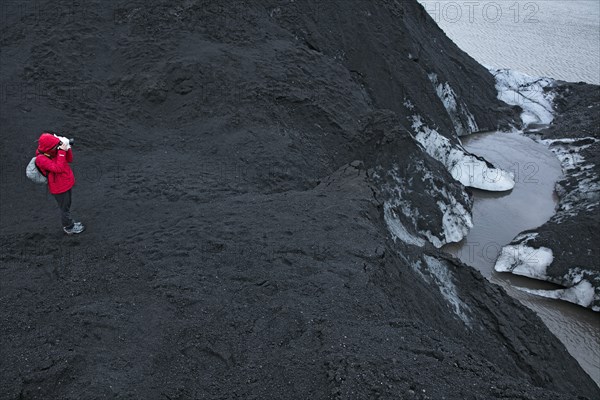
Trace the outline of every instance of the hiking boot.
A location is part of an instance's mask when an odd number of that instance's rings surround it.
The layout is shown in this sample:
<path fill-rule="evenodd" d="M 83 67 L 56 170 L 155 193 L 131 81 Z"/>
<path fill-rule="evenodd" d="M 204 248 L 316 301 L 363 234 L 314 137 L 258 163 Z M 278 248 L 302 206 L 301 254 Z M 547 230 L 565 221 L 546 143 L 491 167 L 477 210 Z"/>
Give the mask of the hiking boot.
<path fill-rule="evenodd" d="M 72 227 L 69 228 L 65 227 L 63 228 L 64 232 L 68 235 L 78 234 L 83 232 L 85 230 L 85 226 L 80 222 L 75 222 Z"/>

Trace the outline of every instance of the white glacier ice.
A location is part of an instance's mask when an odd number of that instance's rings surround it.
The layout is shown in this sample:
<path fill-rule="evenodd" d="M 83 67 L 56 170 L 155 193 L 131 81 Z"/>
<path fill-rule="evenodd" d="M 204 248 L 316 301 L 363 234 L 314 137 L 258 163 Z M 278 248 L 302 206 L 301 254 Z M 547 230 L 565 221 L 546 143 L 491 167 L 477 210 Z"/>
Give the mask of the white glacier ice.
<path fill-rule="evenodd" d="M 423 281 L 427 283 L 431 283 L 429 277 L 423 273 L 424 268 L 423 270 L 422 262 L 419 260 L 415 261 L 417 262 L 412 262 L 407 259 L 402 253 L 398 253 L 399 256 L 409 265 L 410 265 L 412 270 L 416 272 Z"/>
<path fill-rule="evenodd" d="M 398 239 L 408 244 L 409 244 L 421 247 L 425 246 L 425 240 L 422 239 L 411 234 L 404 226 L 400 220 L 399 216 L 395 213 L 388 200 L 384 204 L 384 218 L 388 228 L 394 239 L 394 241 Z"/>
<path fill-rule="evenodd" d="M 520 106 L 523 110 L 521 118 L 525 127 L 534 124 L 541 124 L 546 125 L 551 123 L 554 119 L 553 110 L 553 103 L 554 95 L 552 91 L 546 91 L 545 89 L 554 86 L 554 80 L 549 78 L 538 78 L 532 77 L 514 70 L 504 69 L 490 69 L 490 72 L 495 76 L 498 93 L 498 98 L 508 104 Z"/>
<path fill-rule="evenodd" d="M 589 165 L 583 166 L 585 159 L 581 156 L 580 151 L 586 149 L 599 140 L 592 137 L 586 137 L 582 138 L 545 139 L 540 141 L 540 142 L 548 145 L 550 149 L 559 159 L 564 172 L 568 172 L 578 167 L 586 169 L 591 169 L 594 165 Z"/>
<path fill-rule="evenodd" d="M 454 128 L 459 136 L 467 135 L 479 130 L 474 117 L 463 101 L 459 103 L 455 92 L 447 82 L 443 84 L 438 82 L 438 76 L 434 73 L 429 73 L 428 77 L 435 89 L 438 97 L 442 102 L 447 112 L 453 123 Z M 461 121 L 461 116 L 465 119 L 466 125 Z"/>
<path fill-rule="evenodd" d="M 460 181 L 463 185 L 475 188 L 491 191 L 504 191 L 513 189 L 515 185 L 514 174 L 510 172 L 488 166 L 486 162 L 469 153 L 458 145 L 453 145 L 450 140 L 437 132 L 437 131 L 426 126 L 419 115 L 412 116 L 412 127 L 416 134 L 415 138 L 425 149 L 428 154 L 442 163 L 456 180 Z"/>
<path fill-rule="evenodd" d="M 446 243 L 460 242 L 466 236 L 473 225 L 471 216 L 460 203 L 456 203 L 446 204 L 441 201 L 437 203 L 443 213 L 443 231 Z"/>
<path fill-rule="evenodd" d="M 559 223 L 563 221 L 568 217 L 577 215 L 581 211 L 589 211 L 600 208 L 600 179 L 595 172 L 595 165 L 591 160 L 586 160 L 581 151 L 586 149 L 595 144 L 600 140 L 592 137 L 586 137 L 585 138 L 541 139 L 541 142 L 548 145 L 550 150 L 555 154 L 560 161 L 563 172 L 568 176 L 575 178 L 575 185 L 566 190 L 563 189 L 560 182 L 556 185 L 557 190 L 560 194 L 561 200 L 558 211 L 552 219 Z"/>
<path fill-rule="evenodd" d="M 397 165 L 385 172 L 392 180 L 393 184 L 385 184 L 386 190 L 392 195 L 392 199 L 384 204 L 384 217 L 389 230 L 393 237 L 411 245 L 421 246 L 425 244 L 424 238 L 428 239 L 435 247 L 440 248 L 446 244 L 462 240 L 473 226 L 472 217 L 461 202 L 470 202 L 469 197 L 464 191 L 461 201 L 443 187 L 439 187 L 433 174 L 427 168 L 422 161 L 418 161 L 418 169 L 423 172 L 422 180 L 425 184 L 425 193 L 432 198 L 440 199 L 436 202 L 442 214 L 441 226 L 443 230 L 437 235 L 428 230 L 418 229 L 419 221 L 426 219 L 431 220 L 430 216 L 420 215 L 420 204 L 415 204 L 412 196 L 413 176 L 402 176 L 398 171 Z M 402 217 L 396 214 L 398 210 L 402 213 Z"/>
<path fill-rule="evenodd" d="M 528 293 L 548 298 L 563 300 L 586 307 L 590 306 L 592 302 L 600 300 L 600 294 L 598 294 L 593 285 L 587 280 L 584 279 L 575 285 L 569 288 L 556 290 L 543 290 L 521 289 Z M 594 306 L 593 305 L 592 310 L 598 312 L 600 311 L 600 307 Z"/>
<path fill-rule="evenodd" d="M 518 242 L 525 242 L 536 239 L 539 235 L 539 233 L 537 232 L 529 232 L 525 233 L 521 233 L 514 238 L 513 241 Z"/>
<path fill-rule="evenodd" d="M 468 313 L 470 312 L 470 308 L 459 298 L 457 289 L 453 281 L 451 272 L 445 264 L 439 259 L 425 255 L 424 258 L 426 262 L 428 270 L 435 281 L 441 293 L 455 313 L 467 326 L 471 326 L 471 322 Z"/>
<path fill-rule="evenodd" d="M 516 245 L 508 245 L 503 247 L 494 267 L 497 272 L 510 272 L 514 274 L 542 280 L 549 280 L 546 272 L 548 266 L 553 262 L 553 254 L 552 250 L 544 247 L 535 248 L 522 244 Z"/>

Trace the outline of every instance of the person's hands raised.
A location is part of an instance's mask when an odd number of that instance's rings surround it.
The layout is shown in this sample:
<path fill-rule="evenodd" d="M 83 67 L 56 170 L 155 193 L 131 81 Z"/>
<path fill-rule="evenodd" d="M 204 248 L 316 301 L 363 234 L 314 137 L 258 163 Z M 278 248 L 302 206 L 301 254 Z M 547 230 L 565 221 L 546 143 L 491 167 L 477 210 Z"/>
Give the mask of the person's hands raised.
<path fill-rule="evenodd" d="M 70 148 L 69 140 L 67 138 L 61 137 L 60 140 L 61 140 L 61 144 L 59 148 L 60 149 L 66 151 L 68 151 Z"/>

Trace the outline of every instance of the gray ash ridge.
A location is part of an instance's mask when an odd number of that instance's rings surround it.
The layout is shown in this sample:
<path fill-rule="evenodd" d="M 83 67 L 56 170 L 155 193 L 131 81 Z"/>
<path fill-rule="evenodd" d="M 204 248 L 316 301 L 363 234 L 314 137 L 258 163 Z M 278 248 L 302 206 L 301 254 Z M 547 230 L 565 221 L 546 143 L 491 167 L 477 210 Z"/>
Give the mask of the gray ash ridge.
<path fill-rule="evenodd" d="M 59 21 L 6 13 L 0 29 L 2 81 L 12 83 L 0 104 L 3 144 L 0 148 L 3 164 L 0 308 L 0 399 L 102 399 L 107 398 L 238 399 L 591 399 L 600 397 L 599 389 L 537 317 L 475 271 L 426 242 L 421 245 L 392 238 L 385 219 L 386 203 L 412 236 L 424 231 L 443 237 L 445 208 L 471 210 L 470 193 L 414 139 L 414 115 L 456 145 L 460 133 L 509 127 L 518 117 L 517 110 L 498 101 L 492 74 L 455 46 L 416 1 L 221 1 L 87 2 Z M 21 177 L 41 129 L 53 129 L 76 137 L 74 211 L 87 225 L 86 233 L 75 238 L 61 235 L 53 199 Z M 37 8 L 72 10 L 72 1 L 41 2 Z M 403 207 L 419 211 L 410 217 L 402 214 Z M 438 83 L 451 88 L 440 92 Z"/>

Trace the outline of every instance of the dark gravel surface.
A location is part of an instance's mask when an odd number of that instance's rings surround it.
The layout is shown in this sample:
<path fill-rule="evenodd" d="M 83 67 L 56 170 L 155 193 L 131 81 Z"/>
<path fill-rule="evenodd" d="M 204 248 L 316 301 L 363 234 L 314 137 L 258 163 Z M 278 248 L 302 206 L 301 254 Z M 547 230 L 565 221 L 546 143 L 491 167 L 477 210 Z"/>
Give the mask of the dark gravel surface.
<path fill-rule="evenodd" d="M 444 256 L 430 245 L 421 248 L 392 241 L 383 219 L 383 203 L 392 195 L 376 172 L 391 167 L 412 178 L 413 206 L 422 210 L 420 227 L 440 231 L 437 198 L 418 193 L 426 188 L 418 181 L 428 172 L 440 193 L 465 193 L 438 162 L 426 155 L 407 133 L 408 117 L 416 113 L 456 142 L 455 130 L 427 75 L 434 72 L 461 97 L 482 130 L 505 126 L 514 118 L 514 110 L 498 102 L 492 76 L 445 37 L 417 1 L 222 1 L 148 2 L 35 2 L 37 8 L 3 14 L 0 61 L 3 87 L 0 118 L 2 170 L 0 256 L 0 399 L 461 399 L 591 399 L 600 397 L 600 391 L 537 317 L 470 268 Z M 42 129 L 53 129 L 74 138 L 74 213 L 88 226 L 84 235 L 64 237 L 53 198 L 22 176 Z"/>

